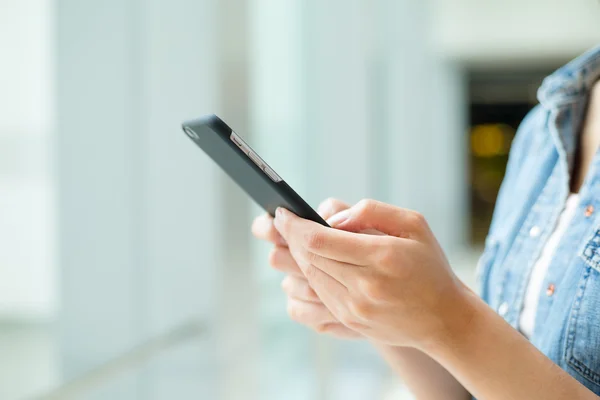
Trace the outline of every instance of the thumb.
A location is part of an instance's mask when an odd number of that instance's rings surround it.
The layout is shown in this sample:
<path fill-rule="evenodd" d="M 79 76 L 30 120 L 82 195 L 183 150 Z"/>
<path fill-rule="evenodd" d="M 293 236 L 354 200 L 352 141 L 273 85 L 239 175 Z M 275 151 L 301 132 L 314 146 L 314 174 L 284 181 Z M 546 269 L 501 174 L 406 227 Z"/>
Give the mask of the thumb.
<path fill-rule="evenodd" d="M 423 237 L 430 231 L 423 216 L 417 212 L 397 207 L 384 203 L 373 200 L 362 200 L 354 206 L 331 217 L 328 222 L 333 228 L 354 232 L 363 232 L 371 230 L 375 230 L 388 235 L 405 238 L 416 238 Z"/>
<path fill-rule="evenodd" d="M 323 219 L 327 220 L 336 214 L 351 207 L 349 205 L 337 199 L 332 198 L 328 198 L 320 204 L 317 211 Z"/>

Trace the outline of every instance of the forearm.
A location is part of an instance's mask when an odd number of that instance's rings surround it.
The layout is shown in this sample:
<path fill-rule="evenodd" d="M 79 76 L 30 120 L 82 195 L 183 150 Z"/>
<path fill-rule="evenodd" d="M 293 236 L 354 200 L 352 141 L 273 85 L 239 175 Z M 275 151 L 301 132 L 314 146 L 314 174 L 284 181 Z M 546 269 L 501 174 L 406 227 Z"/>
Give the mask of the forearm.
<path fill-rule="evenodd" d="M 551 400 L 577 399 L 586 400 L 598 399 L 595 395 L 550 360 L 517 331 L 507 323 L 474 294 L 467 293 L 465 309 L 471 309 L 471 316 L 462 322 L 463 326 L 449 327 L 448 334 L 438 342 L 426 345 L 421 349 L 442 365 L 466 387 L 476 398 L 490 400 L 536 399 Z"/>
<path fill-rule="evenodd" d="M 465 400 L 471 398 L 469 394 L 459 382 L 445 369 L 438 363 L 422 352 L 413 348 L 403 347 L 396 347 L 378 343 L 374 343 L 374 345 L 383 357 L 398 375 L 413 394 L 419 400 L 436 400 L 440 399 L 455 400 Z"/>

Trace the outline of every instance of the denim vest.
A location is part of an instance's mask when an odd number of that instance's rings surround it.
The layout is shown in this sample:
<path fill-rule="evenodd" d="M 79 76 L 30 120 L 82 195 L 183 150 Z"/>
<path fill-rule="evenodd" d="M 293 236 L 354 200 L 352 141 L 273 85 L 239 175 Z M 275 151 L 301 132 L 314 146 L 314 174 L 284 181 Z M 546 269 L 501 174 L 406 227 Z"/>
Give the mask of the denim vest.
<path fill-rule="evenodd" d="M 485 301 L 515 328 L 519 330 L 519 319 L 531 270 L 555 226 L 567 199 L 580 130 L 583 122 L 591 88 L 600 77 L 600 46 L 573 61 L 547 78 L 538 92 L 539 105 L 525 118 L 514 140 L 504 181 L 501 188 L 484 251 L 478 267 L 480 294 Z M 531 342 L 554 362 L 597 395 L 600 395 L 600 156 L 598 152 L 593 160 L 586 180 L 579 193 L 580 201 L 575 215 L 558 245 L 539 296 L 539 303 Z M 545 290 L 553 284 L 555 290 Z"/>

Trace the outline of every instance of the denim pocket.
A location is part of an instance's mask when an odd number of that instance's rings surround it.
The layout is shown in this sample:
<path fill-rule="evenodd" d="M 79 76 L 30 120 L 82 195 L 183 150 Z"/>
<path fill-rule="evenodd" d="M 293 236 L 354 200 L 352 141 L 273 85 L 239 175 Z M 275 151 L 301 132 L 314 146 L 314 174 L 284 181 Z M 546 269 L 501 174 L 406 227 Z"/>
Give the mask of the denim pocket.
<path fill-rule="evenodd" d="M 565 355 L 567 364 L 589 381 L 600 386 L 600 231 L 597 231 L 587 244 L 580 256 L 584 262 L 582 275 L 579 282 L 569 318 L 566 341 L 566 348 Z"/>

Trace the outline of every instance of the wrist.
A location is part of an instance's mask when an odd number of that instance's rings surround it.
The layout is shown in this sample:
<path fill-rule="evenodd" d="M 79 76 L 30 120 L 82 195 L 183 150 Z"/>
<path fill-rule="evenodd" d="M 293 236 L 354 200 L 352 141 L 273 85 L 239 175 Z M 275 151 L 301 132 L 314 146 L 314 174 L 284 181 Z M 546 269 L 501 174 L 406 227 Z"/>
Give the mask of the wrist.
<path fill-rule="evenodd" d="M 369 340 L 369 342 L 378 353 L 387 361 L 392 365 L 397 363 L 398 359 L 404 359 L 412 357 L 416 354 L 423 354 L 423 352 L 413 347 L 398 346 L 372 340 Z"/>
<path fill-rule="evenodd" d="M 459 287 L 455 294 L 451 298 L 444 302 L 445 306 L 441 312 L 441 322 L 439 328 L 431 337 L 430 339 L 422 343 L 420 350 L 428 354 L 432 357 L 448 349 L 459 349 L 468 344 L 478 325 L 478 319 L 482 317 L 481 298 L 476 294 L 463 283 L 459 281 Z"/>
<path fill-rule="evenodd" d="M 381 352 L 382 351 L 388 352 L 389 351 L 400 351 L 403 349 L 407 348 L 407 347 L 395 345 L 377 341 L 375 340 L 369 339 L 368 342 L 377 350 Z"/>

